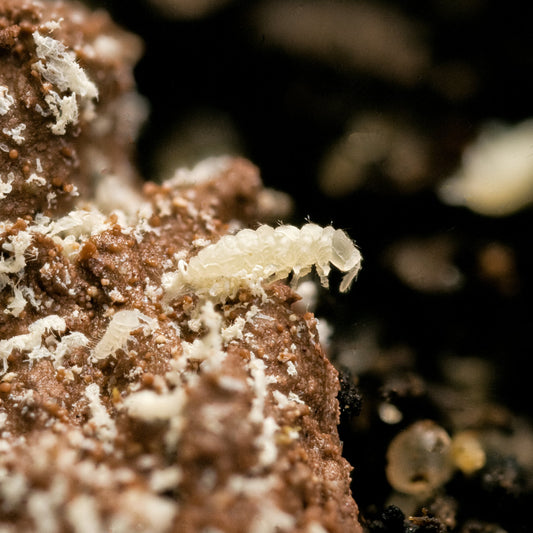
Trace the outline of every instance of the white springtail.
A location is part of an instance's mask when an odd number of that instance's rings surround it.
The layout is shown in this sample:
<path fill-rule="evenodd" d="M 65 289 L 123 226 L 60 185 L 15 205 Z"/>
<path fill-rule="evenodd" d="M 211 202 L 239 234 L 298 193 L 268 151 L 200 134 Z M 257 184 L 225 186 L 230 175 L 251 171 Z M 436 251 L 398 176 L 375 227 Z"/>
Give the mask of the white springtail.
<path fill-rule="evenodd" d="M 102 360 L 109 356 L 114 355 L 117 350 L 126 348 L 127 342 L 134 339 L 131 333 L 145 324 L 151 327 L 154 321 L 136 309 L 131 310 L 122 310 L 115 313 L 111 319 L 104 334 L 91 353 L 93 360 Z"/>
<path fill-rule="evenodd" d="M 239 289 L 247 287 L 259 291 L 260 284 L 285 278 L 293 271 L 294 281 L 310 272 L 315 267 L 323 286 L 328 286 L 328 275 L 332 265 L 346 273 L 339 288 L 343 292 L 347 291 L 355 278 L 361 266 L 361 254 L 352 241 L 344 231 L 329 226 L 323 227 L 309 223 L 300 228 L 288 225 L 284 225 L 274 228 L 267 225 L 260 226 L 257 230 L 245 229 L 235 234 L 222 237 L 219 241 L 204 248 L 188 262 L 180 261 L 176 272 L 164 274 L 163 285 L 167 302 L 191 289 L 198 294 L 218 300 L 234 297 Z"/>

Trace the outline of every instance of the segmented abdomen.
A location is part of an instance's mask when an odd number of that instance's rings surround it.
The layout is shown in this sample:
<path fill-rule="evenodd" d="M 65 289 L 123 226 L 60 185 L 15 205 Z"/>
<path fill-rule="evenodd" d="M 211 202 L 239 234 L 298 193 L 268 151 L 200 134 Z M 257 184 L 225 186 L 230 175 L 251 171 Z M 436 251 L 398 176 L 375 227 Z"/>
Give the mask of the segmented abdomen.
<path fill-rule="evenodd" d="M 218 299 L 234 296 L 239 288 L 246 287 L 257 290 L 262 282 L 283 279 L 293 272 L 296 278 L 305 275 L 315 266 L 323 285 L 326 285 L 331 263 L 347 274 L 340 289 L 347 290 L 360 267 L 361 256 L 353 243 L 345 233 L 330 226 L 323 228 L 315 224 L 306 224 L 301 228 L 285 225 L 274 228 L 266 225 L 260 226 L 257 230 L 245 229 L 234 235 L 224 236 L 217 242 L 204 248 L 186 264 L 182 262 L 177 272 L 165 275 L 163 282 L 168 300 L 190 289 L 200 294 Z"/>

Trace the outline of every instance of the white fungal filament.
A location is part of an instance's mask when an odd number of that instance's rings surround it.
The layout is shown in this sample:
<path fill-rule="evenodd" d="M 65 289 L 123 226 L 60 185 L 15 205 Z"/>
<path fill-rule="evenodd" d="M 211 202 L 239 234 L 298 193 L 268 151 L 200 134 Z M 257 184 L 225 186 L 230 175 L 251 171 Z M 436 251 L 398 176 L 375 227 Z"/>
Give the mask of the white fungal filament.
<path fill-rule="evenodd" d="M 163 285 L 167 301 L 189 290 L 217 300 L 234 297 L 239 289 L 247 287 L 259 293 L 262 283 L 286 278 L 292 271 L 294 282 L 311 271 L 315 267 L 323 286 L 328 287 L 328 275 L 332 264 L 341 271 L 346 272 L 339 289 L 346 293 L 361 267 L 361 254 L 344 231 L 328 226 L 324 228 L 312 223 L 304 225 L 301 229 L 286 224 L 275 228 L 266 225 L 260 226 L 257 230 L 245 229 L 234 235 L 228 235 L 203 249 L 187 263 L 180 261 L 177 271 L 163 275 Z"/>

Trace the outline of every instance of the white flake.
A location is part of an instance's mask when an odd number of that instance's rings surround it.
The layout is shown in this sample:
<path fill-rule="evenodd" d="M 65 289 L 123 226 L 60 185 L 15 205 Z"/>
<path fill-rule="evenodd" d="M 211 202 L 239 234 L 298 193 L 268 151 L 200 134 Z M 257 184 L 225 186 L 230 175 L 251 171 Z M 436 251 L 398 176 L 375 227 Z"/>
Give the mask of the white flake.
<path fill-rule="evenodd" d="M 62 17 L 57 20 L 51 20 L 44 23 L 40 25 L 40 29 L 44 29 L 50 31 L 52 31 L 60 28 L 62 23 L 64 19 Z"/>
<path fill-rule="evenodd" d="M 110 446 L 113 442 L 117 434 L 117 429 L 114 421 L 101 401 L 100 396 L 100 388 L 95 382 L 86 387 L 85 391 L 85 395 L 89 401 L 89 405 L 92 416 L 88 422 L 94 424 L 97 436 L 103 441 L 105 447 L 111 450 Z"/>
<path fill-rule="evenodd" d="M 150 478 L 150 487 L 154 492 L 159 493 L 174 489 L 177 487 L 182 478 L 183 473 L 178 466 L 171 466 L 164 469 L 152 471 L 153 472 Z"/>
<path fill-rule="evenodd" d="M 79 113 L 76 95 L 72 94 L 61 97 L 57 92 L 50 90 L 46 96 L 45 101 L 48 105 L 51 112 L 56 120 L 55 124 L 50 124 L 50 127 L 53 133 L 57 135 L 64 135 L 66 132 L 66 127 L 70 124 L 77 124 L 79 117 Z"/>
<path fill-rule="evenodd" d="M 288 396 L 284 394 L 278 390 L 274 390 L 272 393 L 280 408 L 285 408 L 290 405 L 291 402 L 297 403 L 304 404 L 304 403 L 295 392 L 288 392 Z"/>
<path fill-rule="evenodd" d="M 7 305 L 3 312 L 6 314 L 10 314 L 14 316 L 18 316 L 22 311 L 26 305 L 26 301 L 20 288 L 4 273 L 0 273 L 0 290 L 2 290 L 8 286 L 13 290 L 13 297 L 9 300 Z"/>
<path fill-rule="evenodd" d="M 22 270 L 26 264 L 25 256 L 24 255 L 31 243 L 32 239 L 31 235 L 25 231 L 20 231 L 17 235 L 8 237 L 10 239 L 2 244 L 2 249 L 12 254 L 12 258 L 6 259 L 0 256 L 0 273 L 16 273 Z"/>
<path fill-rule="evenodd" d="M 223 342 L 226 344 L 233 340 L 239 339 L 239 340 L 243 338 L 243 329 L 246 323 L 246 319 L 242 317 L 237 317 L 233 324 L 227 327 L 222 329 L 221 334 Z"/>
<path fill-rule="evenodd" d="M 89 343 L 89 339 L 81 332 L 74 331 L 69 334 L 62 337 L 60 342 L 57 345 L 53 353 L 54 361 L 54 366 L 57 368 L 63 364 L 64 357 L 74 349 L 87 346 Z"/>
<path fill-rule="evenodd" d="M 2 502 L 2 506 L 4 510 L 9 510 L 18 506 L 28 493 L 29 487 L 28 481 L 22 473 L 18 472 L 9 472 L 0 467 L 0 495 Z"/>
<path fill-rule="evenodd" d="M 26 129 L 26 124 L 22 123 L 17 126 L 10 129 L 7 128 L 3 128 L 2 131 L 7 136 L 11 137 L 16 144 L 21 145 L 26 138 L 22 136 L 22 132 Z"/>
<path fill-rule="evenodd" d="M 7 196 L 12 190 L 12 184 L 15 178 L 14 174 L 11 171 L 4 180 L 0 175 L 0 200 L 1 200 Z"/>
<path fill-rule="evenodd" d="M 39 185 L 41 186 L 45 186 L 47 182 L 46 183 L 46 179 L 34 173 L 32 173 L 26 181 L 26 183 L 30 183 L 35 182 Z"/>
<path fill-rule="evenodd" d="M 293 376 L 293 377 L 298 375 L 297 369 L 295 363 L 291 361 L 288 361 L 287 364 L 287 371 L 289 375 Z"/>
<path fill-rule="evenodd" d="M 29 325 L 28 329 L 28 333 L 16 336 L 0 341 L 0 359 L 3 360 L 3 371 L 7 372 L 7 359 L 14 350 L 29 352 L 28 356 L 30 360 L 44 356 L 39 352 L 42 347 L 42 336 L 47 332 L 53 331 L 62 332 L 67 328 L 64 319 L 56 315 L 50 315 L 36 321 Z M 49 355 L 49 351 L 45 349 L 44 355 Z"/>
<path fill-rule="evenodd" d="M 61 96 L 57 91 L 49 91 L 45 100 L 56 120 L 54 124 L 50 125 L 53 133 L 59 135 L 65 134 L 67 125 L 78 121 L 79 113 L 77 97 L 79 97 L 83 109 L 90 112 L 92 101 L 98 97 L 98 89 L 77 62 L 75 54 L 67 49 L 63 43 L 50 37 L 43 36 L 36 30 L 32 35 L 36 45 L 36 50 L 39 61 L 33 64 L 33 68 L 42 75 L 45 80 L 55 86 L 60 93 L 68 93 Z"/>
<path fill-rule="evenodd" d="M 177 510 L 175 502 L 163 497 L 160 497 L 147 492 L 136 489 L 131 489 L 119 495 L 118 501 L 118 505 L 122 512 L 115 514 L 111 521 L 110 526 L 108 530 L 114 533 L 130 533 L 133 531 L 143 531 L 143 533 L 165 533 L 169 531 L 173 520 Z"/>
<path fill-rule="evenodd" d="M 150 390 L 143 390 L 130 395 L 124 401 L 124 406 L 132 417 L 147 421 L 166 420 L 181 416 L 182 411 L 186 396 L 184 389 L 180 388 L 176 388 L 172 392 L 164 394 L 159 394 Z"/>
<path fill-rule="evenodd" d="M 6 86 L 0 85 L 0 117 L 6 114 L 14 103 L 13 97 L 8 93 L 8 89 Z"/>
<path fill-rule="evenodd" d="M 267 376 L 265 372 L 266 365 L 263 360 L 253 356 L 248 365 L 251 375 L 248 381 L 254 391 L 255 396 L 252 401 L 252 407 L 249 414 L 249 418 L 250 422 L 261 425 L 261 429 L 255 440 L 255 443 L 259 450 L 258 468 L 260 469 L 270 465 L 277 459 L 277 446 L 274 439 L 275 432 L 280 428 L 273 418 L 264 416 L 264 410 L 268 384 L 276 382 L 275 376 Z"/>
<path fill-rule="evenodd" d="M 216 311 L 211 301 L 207 301 L 203 306 L 199 317 L 194 321 L 189 321 L 189 326 L 200 328 L 202 324 L 208 329 L 208 333 L 201 339 L 195 339 L 192 343 L 184 342 L 182 344 L 184 357 L 188 360 L 192 360 L 201 361 L 201 368 L 205 371 L 215 370 L 219 366 L 226 356 L 226 354 L 222 349 L 222 345 L 221 326 L 222 318 Z"/>

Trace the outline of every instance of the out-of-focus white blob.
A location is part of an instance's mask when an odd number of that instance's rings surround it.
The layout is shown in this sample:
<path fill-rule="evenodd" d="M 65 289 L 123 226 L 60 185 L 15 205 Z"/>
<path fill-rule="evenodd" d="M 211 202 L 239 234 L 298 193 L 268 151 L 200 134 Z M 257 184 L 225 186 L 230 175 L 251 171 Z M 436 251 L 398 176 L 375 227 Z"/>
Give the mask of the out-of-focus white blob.
<path fill-rule="evenodd" d="M 400 422 L 403 418 L 403 413 L 393 404 L 386 402 L 381 402 L 378 407 L 378 413 L 380 418 L 384 423 L 392 425 Z"/>
<path fill-rule="evenodd" d="M 201 18 L 210 14 L 230 3 L 232 0 L 146 0 L 157 9 L 165 16 L 170 18 L 195 19 Z"/>
<path fill-rule="evenodd" d="M 331 340 L 334 332 L 334 328 L 327 320 L 323 318 L 319 318 L 317 321 L 317 328 L 321 344 L 323 348 L 327 351 L 331 346 Z"/>
<path fill-rule="evenodd" d="M 391 268 L 400 280 L 411 288 L 422 292 L 433 293 L 443 293 L 452 291 L 460 288 L 463 278 L 459 270 L 452 262 L 452 256 L 455 250 L 455 244 L 445 236 L 441 237 L 437 236 L 426 239 L 408 239 L 397 243 L 391 246 L 386 255 Z"/>
<path fill-rule="evenodd" d="M 484 127 L 476 141 L 465 149 L 461 166 L 457 173 L 444 182 L 439 191 L 441 199 L 446 203 L 453 205 L 463 205 L 477 213 L 488 216 L 505 216 L 515 213 L 533 202 L 533 118 L 511 127 L 500 124 L 489 124 Z"/>
<path fill-rule="evenodd" d="M 223 174 L 230 168 L 232 160 L 231 156 L 213 156 L 201 160 L 195 164 L 192 168 L 180 167 L 176 168 L 171 178 L 165 181 L 165 184 L 173 188 L 184 188 L 196 186 L 211 180 L 216 176 Z"/>
<path fill-rule="evenodd" d="M 109 214 L 114 211 L 119 210 L 128 215 L 134 216 L 140 208 L 143 199 L 135 185 L 129 182 L 119 175 L 109 175 L 104 179 L 100 180 L 96 185 L 94 197 L 94 200 L 99 209 L 104 213 Z"/>
<path fill-rule="evenodd" d="M 293 201 L 290 195 L 284 192 L 270 188 L 264 188 L 257 194 L 257 202 L 259 215 L 259 219 L 268 223 L 278 222 L 287 218 L 292 214 L 294 207 Z"/>
<path fill-rule="evenodd" d="M 301 300 L 293 304 L 299 311 L 303 313 L 308 312 L 314 312 L 316 309 L 319 293 L 317 284 L 311 280 L 302 280 L 298 285 L 296 291 L 301 296 Z"/>
<path fill-rule="evenodd" d="M 408 85 L 412 85 L 420 81 L 429 63 L 429 50 L 421 35 L 421 25 L 408 19 L 395 10 L 364 2 L 337 2 L 329 0 L 317 0 L 306 2 L 283 0 L 265 1 L 254 13 L 255 26 L 266 44 L 273 44 L 291 52 L 324 61 L 333 66 L 345 70 L 358 70 L 377 77 Z"/>
<path fill-rule="evenodd" d="M 319 184 L 323 192 L 330 196 L 341 196 L 353 192 L 365 182 L 374 166 L 379 165 L 381 170 L 398 189 L 408 193 L 416 190 L 423 185 L 429 174 L 429 142 L 410 125 L 393 117 L 380 114 L 365 113 L 354 118 L 347 128 L 347 132 L 324 154 L 319 171 Z"/>

